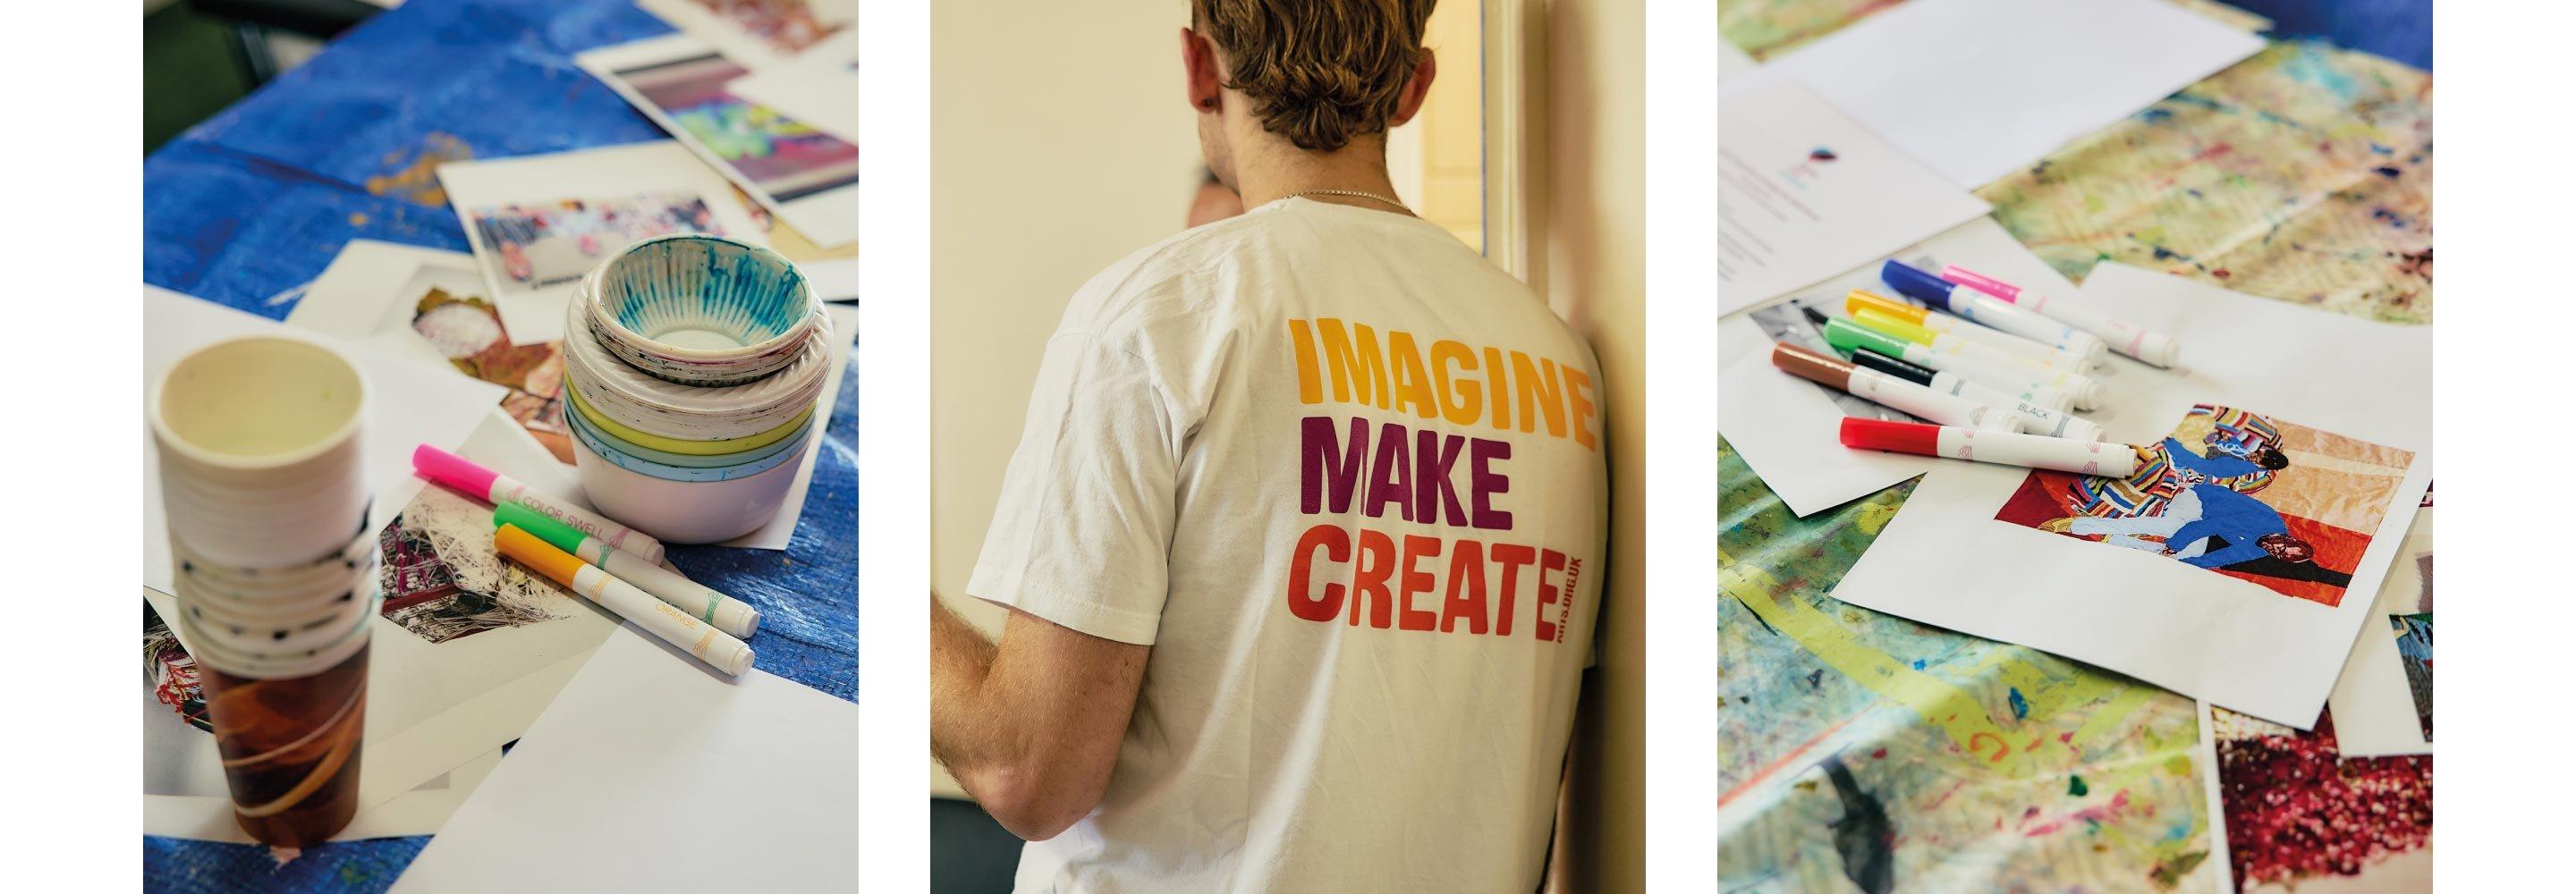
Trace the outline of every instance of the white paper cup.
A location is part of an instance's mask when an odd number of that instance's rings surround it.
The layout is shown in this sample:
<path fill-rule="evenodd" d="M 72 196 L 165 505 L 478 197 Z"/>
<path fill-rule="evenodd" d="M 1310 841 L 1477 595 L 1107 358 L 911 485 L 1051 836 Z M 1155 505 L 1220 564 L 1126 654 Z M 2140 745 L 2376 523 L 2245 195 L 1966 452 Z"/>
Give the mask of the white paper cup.
<path fill-rule="evenodd" d="M 284 336 L 251 336 L 201 346 L 172 365 L 155 386 L 146 406 L 158 453 L 164 506 L 171 536 L 216 563 L 248 569 L 297 565 L 336 553 L 364 524 L 369 501 L 359 435 L 364 421 L 365 381 L 356 367 L 329 346 Z"/>

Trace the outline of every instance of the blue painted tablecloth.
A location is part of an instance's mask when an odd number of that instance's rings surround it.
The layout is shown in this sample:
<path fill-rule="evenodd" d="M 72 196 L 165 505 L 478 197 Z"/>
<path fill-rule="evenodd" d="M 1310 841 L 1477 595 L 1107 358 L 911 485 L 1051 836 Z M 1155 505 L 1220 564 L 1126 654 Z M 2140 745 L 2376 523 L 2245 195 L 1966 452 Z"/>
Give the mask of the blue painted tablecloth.
<path fill-rule="evenodd" d="M 163 147 L 144 161 L 144 281 L 274 319 L 283 319 L 293 303 L 268 301 L 315 278 L 351 238 L 374 239 L 469 252 L 458 218 L 437 194 L 431 170 L 439 159 L 532 155 L 666 138 L 654 124 L 572 62 L 574 53 L 667 33 L 671 29 L 625 0 L 414 0 L 344 34 L 317 57 Z M 856 686 L 856 370 L 845 368 L 800 523 L 786 552 L 675 546 L 671 560 L 694 578 L 755 604 L 763 613 L 755 666 L 854 702 Z M 324 844 L 279 867 L 263 847 L 144 837 L 145 888 L 155 891 L 379 891 L 387 888 L 429 840 L 421 837 Z"/>

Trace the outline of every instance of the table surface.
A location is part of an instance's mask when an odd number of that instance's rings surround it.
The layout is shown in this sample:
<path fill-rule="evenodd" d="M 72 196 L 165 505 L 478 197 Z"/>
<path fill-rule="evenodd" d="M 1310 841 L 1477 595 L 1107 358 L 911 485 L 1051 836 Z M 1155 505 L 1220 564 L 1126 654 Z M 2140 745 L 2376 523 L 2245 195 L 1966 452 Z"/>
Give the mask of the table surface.
<path fill-rule="evenodd" d="M 145 160 L 145 282 L 278 320 L 292 309 L 291 293 L 320 273 L 350 239 L 374 239 L 470 252 L 463 229 L 436 184 L 433 168 L 440 161 L 541 154 L 667 138 L 660 129 L 572 62 L 574 53 L 667 33 L 670 28 L 625 0 L 464 0 L 404 4 L 345 34 L 316 57 L 163 147 Z M 755 639 L 758 668 L 854 702 L 856 687 L 856 369 L 845 368 L 799 526 L 785 552 L 711 547 L 673 547 L 670 560 L 692 577 L 760 607 L 764 624 Z M 387 888 L 428 841 L 427 836 L 324 844 L 279 867 L 263 847 L 149 837 L 144 838 L 145 884 L 151 891 L 280 890 L 378 891 Z"/>
<path fill-rule="evenodd" d="M 2219 809 L 2207 801 L 2196 703 L 2169 691 L 2021 646 L 1967 636 L 1836 601 L 1830 593 L 1911 494 L 1912 482 L 1800 519 L 1720 440 L 1719 764 L 1720 888 L 1847 889 L 1846 868 L 1868 842 L 1838 826 L 1856 814 L 1894 819 L 1902 830 L 1885 850 L 1901 885 L 2005 890 L 2201 890 Z M 2395 323 L 2431 322 L 2431 74 L 2325 38 L 2344 28 L 2277 27 L 2266 50 L 1975 192 L 1995 205 L 1994 218 L 2034 253 L 2076 282 L 2102 261 L 2118 261 L 2274 299 Z M 1892 5 L 1878 0 L 1724 0 L 1720 30 L 1755 57 L 1790 50 Z M 2412 777 L 2430 791 L 2429 757 L 2346 760 L 2372 774 Z M 2422 0 L 2374 0 L 2349 6 L 2399 18 L 2419 12 Z M 2380 33 L 2371 48 L 2412 55 L 2410 34 Z M 2004 730 L 2015 747 L 1986 759 L 1986 730 Z M 2201 0 L 2174 0 L 2227 21 L 2242 15 Z M 2275 12 L 2307 3 L 2248 4 Z M 2331 756 L 2306 772 L 2335 773 Z"/>

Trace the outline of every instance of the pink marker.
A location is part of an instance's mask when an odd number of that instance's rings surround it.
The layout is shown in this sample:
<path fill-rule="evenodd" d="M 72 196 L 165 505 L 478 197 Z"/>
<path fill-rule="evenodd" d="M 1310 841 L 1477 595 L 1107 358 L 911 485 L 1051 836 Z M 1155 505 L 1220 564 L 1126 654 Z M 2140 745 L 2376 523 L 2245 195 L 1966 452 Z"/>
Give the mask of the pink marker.
<path fill-rule="evenodd" d="M 412 457 L 415 471 L 424 478 L 494 505 L 506 503 L 522 507 L 567 525 L 617 550 L 656 565 L 662 560 L 665 547 L 655 538 L 595 514 L 556 501 L 528 488 L 525 484 L 434 446 L 421 444 Z"/>
<path fill-rule="evenodd" d="M 1838 439 L 1846 447 L 1961 459 L 2098 476 L 2125 477 L 2135 472 L 2140 453 L 2133 445 L 2083 441 L 2075 439 L 1907 422 L 1847 417 L 1842 421 Z"/>
<path fill-rule="evenodd" d="M 2023 290 L 2019 287 L 1949 264 L 1941 272 L 1942 279 L 1991 295 L 2099 337 L 2115 351 L 2159 367 L 2170 367 L 2178 360 L 2179 346 L 2170 336 L 2083 309 L 2053 302 L 2048 295 Z"/>

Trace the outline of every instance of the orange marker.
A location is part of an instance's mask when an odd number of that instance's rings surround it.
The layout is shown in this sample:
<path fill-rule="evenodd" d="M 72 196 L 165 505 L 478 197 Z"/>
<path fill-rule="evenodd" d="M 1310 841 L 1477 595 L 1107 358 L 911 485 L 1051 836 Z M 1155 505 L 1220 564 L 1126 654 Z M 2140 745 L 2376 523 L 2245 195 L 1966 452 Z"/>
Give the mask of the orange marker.
<path fill-rule="evenodd" d="M 738 676 L 750 670 L 755 653 L 740 640 L 563 551 L 515 525 L 504 525 L 494 533 L 495 546 L 502 554 L 571 589 L 575 593 L 728 674 Z"/>

